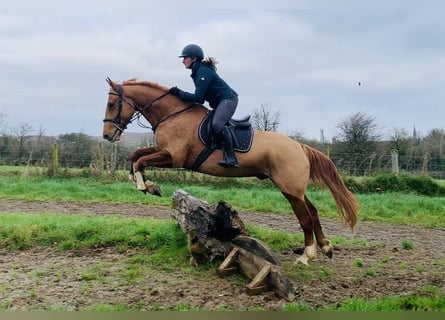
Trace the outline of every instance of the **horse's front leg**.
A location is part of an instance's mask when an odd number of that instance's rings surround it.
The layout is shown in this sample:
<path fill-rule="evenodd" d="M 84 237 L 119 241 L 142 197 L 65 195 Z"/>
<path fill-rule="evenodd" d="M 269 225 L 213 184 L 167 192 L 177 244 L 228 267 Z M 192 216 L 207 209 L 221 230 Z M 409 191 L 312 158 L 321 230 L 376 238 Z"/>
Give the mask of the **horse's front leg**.
<path fill-rule="evenodd" d="M 143 173 L 143 167 L 141 173 L 141 169 L 135 168 L 136 162 L 141 158 L 147 156 L 156 152 L 156 149 L 153 147 L 147 147 L 145 148 L 141 148 L 136 150 L 132 153 L 130 157 L 131 163 L 129 175 L 129 179 L 139 190 L 144 191 L 147 189 L 144 186 L 144 184 L 147 179 L 145 177 Z"/>
<path fill-rule="evenodd" d="M 148 188 L 154 184 L 155 183 L 151 181 L 147 179 L 148 178 L 144 175 L 143 168 L 142 171 L 138 171 L 135 167 L 136 163 L 132 161 L 130 168 L 130 174 L 128 178 L 135 186 L 138 190 L 143 191 L 147 191 Z"/>
<path fill-rule="evenodd" d="M 156 183 L 149 180 L 143 175 L 144 169 L 149 166 L 161 168 L 172 168 L 172 159 L 170 153 L 164 150 L 158 151 L 153 147 L 137 150 L 131 157 L 132 162 L 132 166 L 130 170 L 130 178 L 135 182 L 137 189 L 144 192 L 148 192 L 155 195 L 160 196 L 162 195 L 159 187 Z"/>
<path fill-rule="evenodd" d="M 144 176 L 144 171 L 145 167 L 137 167 L 137 161 L 141 158 L 145 157 L 157 152 L 156 147 L 148 147 L 142 148 L 136 150 L 132 153 L 130 157 L 131 163 L 129 178 L 130 181 L 135 185 L 138 190 L 146 192 L 153 183 Z"/>

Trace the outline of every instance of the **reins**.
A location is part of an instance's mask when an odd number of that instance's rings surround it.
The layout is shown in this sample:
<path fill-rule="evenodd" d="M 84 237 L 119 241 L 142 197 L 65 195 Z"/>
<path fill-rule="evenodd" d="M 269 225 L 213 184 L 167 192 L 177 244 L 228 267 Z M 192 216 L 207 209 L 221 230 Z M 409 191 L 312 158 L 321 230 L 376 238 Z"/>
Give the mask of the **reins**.
<path fill-rule="evenodd" d="M 142 128 L 151 129 L 155 131 L 156 129 L 161 123 L 190 109 L 196 105 L 196 103 L 191 104 L 185 108 L 175 112 L 167 115 L 162 118 L 154 125 L 150 127 L 142 123 L 140 119 L 141 115 L 151 107 L 157 101 L 163 98 L 169 94 L 169 90 L 153 100 L 148 104 L 141 108 L 136 107 L 126 99 L 123 93 L 123 85 L 117 85 L 117 92 L 110 92 L 109 95 L 118 95 L 118 112 L 115 118 L 105 118 L 102 122 L 112 122 L 117 130 L 122 132 L 126 129 L 128 124 L 136 120 L 138 125 Z M 123 104 L 123 100 L 134 110 L 134 114 L 128 122 L 128 123 L 121 126 L 121 115 Z"/>
<path fill-rule="evenodd" d="M 157 101 L 161 99 L 169 94 L 168 90 L 167 92 L 158 97 L 152 101 L 148 104 L 138 110 L 132 106 L 134 108 L 135 112 L 135 113 L 132 118 L 131 117 L 130 123 L 136 119 L 137 121 L 138 126 L 139 126 L 142 128 L 151 129 L 154 131 L 155 129 L 144 124 L 142 122 L 140 119 L 141 116 L 145 110 L 151 107 Z M 157 126 L 158 125 L 154 126 L 157 127 Z"/>
<path fill-rule="evenodd" d="M 176 116 L 190 109 L 196 105 L 198 105 L 195 103 L 193 103 L 191 104 L 185 108 L 173 113 L 166 116 L 160 119 L 158 123 L 154 126 L 153 125 L 152 129 L 154 132 L 159 125 L 160 124 L 165 121 L 172 117 Z"/>

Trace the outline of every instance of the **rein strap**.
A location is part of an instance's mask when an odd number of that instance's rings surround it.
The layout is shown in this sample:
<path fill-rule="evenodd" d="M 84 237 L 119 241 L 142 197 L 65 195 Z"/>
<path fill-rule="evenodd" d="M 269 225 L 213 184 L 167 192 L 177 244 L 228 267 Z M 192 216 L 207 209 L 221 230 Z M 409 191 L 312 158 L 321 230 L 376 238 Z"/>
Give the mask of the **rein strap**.
<path fill-rule="evenodd" d="M 197 105 L 196 103 L 193 103 L 191 104 L 185 108 L 171 114 L 167 115 L 160 119 L 158 123 L 152 127 L 152 129 L 154 132 L 159 125 L 160 124 L 165 121 L 172 117 L 176 116 L 188 110 Z"/>

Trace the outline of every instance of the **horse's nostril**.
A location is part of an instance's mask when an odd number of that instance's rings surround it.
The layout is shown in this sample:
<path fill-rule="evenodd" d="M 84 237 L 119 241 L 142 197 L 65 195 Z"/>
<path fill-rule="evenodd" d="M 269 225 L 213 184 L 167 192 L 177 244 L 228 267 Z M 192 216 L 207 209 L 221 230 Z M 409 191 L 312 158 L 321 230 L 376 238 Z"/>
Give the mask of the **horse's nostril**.
<path fill-rule="evenodd" d="M 109 140 L 109 135 L 107 134 L 103 134 L 103 139 Z"/>

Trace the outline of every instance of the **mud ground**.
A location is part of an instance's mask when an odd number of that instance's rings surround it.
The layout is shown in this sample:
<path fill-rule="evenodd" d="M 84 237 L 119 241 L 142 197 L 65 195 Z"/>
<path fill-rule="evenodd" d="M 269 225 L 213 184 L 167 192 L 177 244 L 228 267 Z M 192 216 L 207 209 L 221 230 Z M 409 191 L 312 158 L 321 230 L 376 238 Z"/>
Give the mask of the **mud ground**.
<path fill-rule="evenodd" d="M 177 310 L 184 306 L 209 310 L 280 310 L 286 302 L 271 292 L 249 297 L 244 289 L 248 281 L 239 276 L 219 278 L 216 274 L 200 278 L 198 271 L 191 275 L 180 270 L 148 272 L 136 282 L 122 282 L 122 274 L 128 273 L 126 261 L 137 254 L 150 254 L 139 249 L 121 252 L 114 248 L 104 248 L 63 252 L 52 249 L 36 249 L 25 251 L 15 251 L 5 250 L 0 247 L 0 308 L 11 310 L 88 310 L 97 305 L 131 306 L 138 310 Z M 366 245 L 351 247 L 336 247 L 333 260 L 321 255 L 308 266 L 291 264 L 296 257 L 291 248 L 278 253 L 286 268 L 286 274 L 292 281 L 296 290 L 295 302 L 317 307 L 332 304 L 337 305 L 349 297 L 371 298 L 415 294 L 422 295 L 422 289 L 431 284 L 445 292 L 445 228 L 427 228 L 360 221 L 354 234 L 337 219 L 320 219 L 327 237 L 339 236 L 363 241 Z M 169 207 L 140 205 L 94 204 L 63 202 L 27 202 L 11 200 L 0 200 L 0 213 L 17 212 L 73 214 L 122 215 L 130 217 L 146 217 L 171 220 Z M 288 232 L 302 232 L 296 220 L 292 215 L 249 212 L 239 212 L 241 219 L 246 223 Z M 102 276 L 100 280 L 86 277 L 87 270 L 94 270 Z M 413 244 L 412 249 L 407 250 L 403 245 L 404 240 Z"/>

